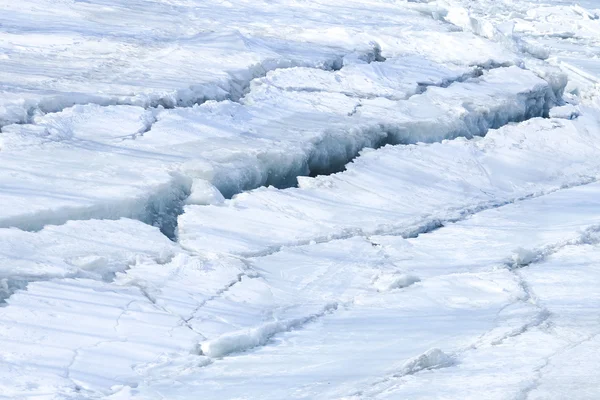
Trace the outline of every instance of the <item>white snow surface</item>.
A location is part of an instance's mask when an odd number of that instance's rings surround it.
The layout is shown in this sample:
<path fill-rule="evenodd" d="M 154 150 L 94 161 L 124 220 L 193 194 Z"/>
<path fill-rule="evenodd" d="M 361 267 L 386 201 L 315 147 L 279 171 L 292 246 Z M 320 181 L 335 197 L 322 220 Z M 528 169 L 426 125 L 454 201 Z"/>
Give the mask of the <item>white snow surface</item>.
<path fill-rule="evenodd" d="M 600 2 L 553 0 L 349 0 L 160 0 L 0 1 L 0 400 L 366 399 L 600 399 L 600 320 L 597 315 L 600 298 L 600 105 Z"/>

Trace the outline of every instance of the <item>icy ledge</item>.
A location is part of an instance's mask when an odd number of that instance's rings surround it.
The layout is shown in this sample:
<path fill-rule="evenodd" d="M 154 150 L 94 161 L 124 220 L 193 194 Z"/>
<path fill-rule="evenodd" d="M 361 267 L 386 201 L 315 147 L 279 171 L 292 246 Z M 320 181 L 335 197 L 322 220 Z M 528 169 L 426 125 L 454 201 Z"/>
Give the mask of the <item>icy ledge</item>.
<path fill-rule="evenodd" d="M 340 69 L 347 51 L 330 47 L 309 49 L 307 45 L 291 49 L 277 49 L 277 43 L 255 43 L 255 47 L 264 46 L 261 52 L 249 56 L 246 41 L 253 41 L 238 33 L 212 40 L 230 40 L 243 48 L 238 49 L 239 61 L 224 71 L 211 71 L 208 66 L 209 71 L 199 75 L 200 82 L 190 82 L 190 78 L 179 77 L 175 82 L 182 87 L 147 89 L 140 87 L 128 88 L 138 92 L 129 94 L 110 94 L 78 92 L 42 91 L 20 93 L 21 97 L 15 100 L 0 104 L 0 128 L 6 125 L 32 123 L 35 117 L 48 113 L 55 113 L 76 105 L 94 104 L 102 106 L 130 105 L 149 109 L 159 107 L 169 108 L 180 107 L 189 107 L 211 100 L 223 101 L 227 99 L 238 101 L 247 91 L 252 80 L 264 76 L 270 71 L 301 66 L 329 70 Z M 367 60 L 381 59 L 379 46 L 375 46 L 370 49 L 348 54 L 352 56 Z M 128 87 L 121 87 L 124 92 Z"/>
<path fill-rule="evenodd" d="M 594 155 L 599 151 L 595 140 L 600 134 L 597 128 L 600 116 L 591 109 L 585 109 L 577 120 L 535 119 L 493 130 L 484 137 L 471 140 L 460 139 L 441 143 L 403 146 L 388 146 L 378 150 L 364 151 L 343 173 L 315 178 L 301 178 L 300 187 L 283 190 L 264 188 L 239 195 L 221 205 L 203 206 L 187 206 L 179 221 L 180 244 L 193 252 L 217 251 L 250 256 L 258 256 L 275 252 L 284 247 L 358 236 L 389 234 L 412 237 L 466 217 L 478 212 L 554 191 L 595 181 L 600 174 L 600 165 Z"/>
<path fill-rule="evenodd" d="M 195 108 L 163 111 L 157 115 L 151 129 L 135 140 L 123 140 L 147 126 L 148 117 L 144 109 L 87 107 L 45 117 L 48 125 L 14 126 L 3 133 L 3 146 L 8 150 L 0 153 L 4 167 L 15 170 L 2 178 L 0 200 L 6 206 L 0 213 L 0 227 L 16 227 L 27 230 L 38 230 L 47 224 L 60 224 L 68 220 L 133 218 L 160 227 L 165 234 L 174 238 L 177 218 L 187 197 L 192 194 L 191 201 L 200 204 L 223 201 L 211 185 L 226 197 L 265 185 L 284 187 L 294 185 L 297 176 L 338 171 L 365 147 L 422 142 L 434 142 L 460 136 L 471 137 L 485 134 L 489 129 L 547 114 L 556 101 L 555 92 L 550 85 L 530 71 L 510 66 L 485 72 L 481 77 L 443 87 L 430 87 L 423 93 L 405 100 L 393 101 L 386 98 L 355 98 L 336 92 L 334 87 L 323 93 L 299 92 L 284 90 L 268 84 L 257 85 L 243 100 L 243 104 L 232 102 L 209 102 Z M 454 70 L 438 66 L 439 78 L 464 76 L 464 69 Z M 89 136 L 90 128 L 107 126 L 118 126 L 103 136 Z M 300 69 L 280 70 L 293 77 Z M 18 145 L 24 137 L 31 141 L 27 146 Z M 431 76 L 431 67 L 425 76 Z"/>

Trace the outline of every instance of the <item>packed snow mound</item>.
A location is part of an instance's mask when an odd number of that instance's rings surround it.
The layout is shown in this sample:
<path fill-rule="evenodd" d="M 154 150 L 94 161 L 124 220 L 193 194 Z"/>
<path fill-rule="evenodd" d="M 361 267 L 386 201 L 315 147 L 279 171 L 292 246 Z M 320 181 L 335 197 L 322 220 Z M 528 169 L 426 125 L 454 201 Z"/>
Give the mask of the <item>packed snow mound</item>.
<path fill-rule="evenodd" d="M 530 264 L 535 262 L 541 258 L 540 254 L 534 250 L 527 249 L 523 248 L 517 248 L 511 257 L 511 266 L 519 268 Z"/>
<path fill-rule="evenodd" d="M 202 354 L 211 357 L 219 358 L 232 353 L 248 350 L 255 347 L 265 345 L 274 335 L 298 328 L 320 317 L 337 309 L 338 305 L 334 303 L 327 305 L 318 313 L 299 318 L 282 321 L 274 321 L 263 324 L 257 327 L 241 331 L 228 333 L 209 341 L 201 343 L 200 348 Z"/>
<path fill-rule="evenodd" d="M 580 112 L 579 108 L 570 104 L 566 105 L 552 108 L 550 111 L 549 115 L 551 118 L 574 119 L 580 116 Z"/>
<path fill-rule="evenodd" d="M 429 350 L 422 354 L 406 362 L 398 374 L 400 376 L 414 374 L 424 370 L 428 370 L 448 367 L 454 364 L 454 360 L 437 347 Z"/>
<path fill-rule="evenodd" d="M 373 285 L 377 290 L 382 291 L 386 291 L 403 288 L 413 285 L 415 283 L 420 282 L 420 279 L 416 276 L 408 274 L 395 273 L 393 274 L 383 274 L 377 277 Z"/>

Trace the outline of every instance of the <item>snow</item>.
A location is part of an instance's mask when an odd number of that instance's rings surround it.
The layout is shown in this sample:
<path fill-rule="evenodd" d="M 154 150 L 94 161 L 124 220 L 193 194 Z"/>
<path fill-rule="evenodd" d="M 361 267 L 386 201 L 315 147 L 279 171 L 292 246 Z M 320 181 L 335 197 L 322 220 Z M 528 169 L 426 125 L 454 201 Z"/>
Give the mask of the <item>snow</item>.
<path fill-rule="evenodd" d="M 551 321 L 555 316 L 540 299 L 535 280 L 529 280 L 524 270 L 539 267 L 533 264 L 521 270 L 513 270 L 509 261 L 521 245 L 538 255 L 543 248 L 548 260 L 571 246 L 587 245 L 598 229 L 598 184 L 563 190 L 541 197 L 482 212 L 469 219 L 409 240 L 394 236 L 371 236 L 371 244 L 363 239 L 350 239 L 286 249 L 269 256 L 252 259 L 252 266 L 269 282 L 276 285 L 268 291 L 273 294 L 280 284 L 267 273 L 269 264 L 275 263 L 286 276 L 288 267 L 295 276 L 302 265 L 309 274 L 319 274 L 318 286 L 340 286 L 340 277 L 359 278 L 352 273 L 324 274 L 311 263 L 291 262 L 298 258 L 293 254 L 316 254 L 311 259 L 324 260 L 322 252 L 337 249 L 335 259 L 347 267 L 354 263 L 358 274 L 374 266 L 420 275 L 421 282 L 385 293 L 367 288 L 350 292 L 351 298 L 342 295 L 336 311 L 321 317 L 313 323 L 264 344 L 259 339 L 285 327 L 280 314 L 273 322 L 240 332 L 234 327 L 231 333 L 220 336 L 234 350 L 241 344 L 263 347 L 256 351 L 230 355 L 216 361 L 193 377 L 186 377 L 184 387 L 180 389 L 161 383 L 138 389 L 140 398 L 155 392 L 162 394 L 196 393 L 211 398 L 246 395 L 250 397 L 280 398 L 283 394 L 293 392 L 301 399 L 322 395 L 329 398 L 355 395 L 367 397 L 390 390 L 388 386 L 402 391 L 396 397 L 410 397 L 404 384 L 413 367 L 450 369 L 455 363 L 460 368 L 476 349 L 501 348 L 487 351 L 508 351 L 513 364 L 516 355 L 506 343 Z M 528 374 L 508 369 L 507 381 L 525 383 L 536 371 Z M 525 354 L 519 361 L 531 356 L 534 369 L 544 359 Z M 353 374 L 335 373 L 340 362 Z M 355 255 L 357 251 L 369 254 L 370 264 Z M 516 385 L 498 393 L 506 396 L 521 387 Z M 302 285 L 292 285 L 301 297 L 307 289 Z M 231 316 L 237 326 L 247 316 Z M 564 342 L 559 340 L 543 351 L 551 351 Z M 195 389 L 194 382 L 199 380 L 207 386 Z M 243 300 L 245 313 L 250 312 L 247 301 Z M 425 383 L 423 397 L 430 395 Z M 230 313 L 215 311 L 222 318 Z M 426 353 L 433 347 L 442 352 Z M 534 355 L 541 350 L 533 346 Z M 335 264 L 331 270 L 341 271 Z M 310 299 L 316 298 L 311 289 Z M 399 363 L 395 357 L 406 360 Z M 461 371 L 451 371 L 454 376 Z"/>
<path fill-rule="evenodd" d="M 301 178 L 299 188 L 280 190 L 265 188 L 241 194 L 222 205 L 202 207 L 188 206 L 179 218 L 179 234 L 181 246 L 196 251 L 218 250 L 240 254 L 256 254 L 283 246 L 357 235 L 389 233 L 407 236 L 446 222 L 460 219 L 481 209 L 493 207 L 533 195 L 538 195 L 561 188 L 588 182 L 598 174 L 599 165 L 593 155 L 597 152 L 593 137 L 599 133 L 596 129 L 598 115 L 591 111 L 575 121 L 555 120 L 531 120 L 519 125 L 510 125 L 489 133 L 483 139 L 457 140 L 433 144 L 419 144 L 412 146 L 390 146 L 364 153 L 339 174 L 314 178 Z M 565 147 L 565 137 L 569 138 L 569 145 Z"/>
<path fill-rule="evenodd" d="M 597 376 L 600 233 L 600 198 L 599 5 L 592 1 L 433 0 L 429 1 L 241 0 L 26 1 L 18 3 L 0 0 L 0 275 L 0 399 L 144 400 L 183 399 L 595 399 L 600 396 Z"/>
<path fill-rule="evenodd" d="M 319 4 L 258 1 L 250 3 L 213 1 L 199 2 L 178 1 L 171 3 L 136 0 L 125 3 L 113 0 L 96 3 L 35 0 L 26 8 L 4 0 L 2 6 L 5 12 L 0 20 L 5 32 L 0 47 L 4 97 L 0 111 L 0 125 L 13 122 L 27 122 L 30 116 L 38 112 L 55 112 L 75 104 L 129 104 L 144 107 L 160 105 L 189 105 L 209 99 L 220 100 L 239 97 L 248 81 L 272 69 L 297 65 L 330 67 L 339 64 L 343 55 L 364 50 L 373 42 L 382 42 L 394 53 L 427 53 L 437 60 L 477 63 L 515 58 L 511 53 L 498 51 L 479 39 L 469 35 L 447 35 L 448 28 L 409 9 L 378 1 L 370 3 L 352 2 L 341 9 L 335 2 Z M 469 53 L 459 46 L 450 46 L 444 55 L 427 43 L 432 39 L 439 39 L 454 43 L 464 40 L 473 44 Z M 396 35 L 401 30 L 417 32 L 406 47 L 407 40 Z M 249 19 L 248 15 L 255 15 L 257 20 Z"/>
<path fill-rule="evenodd" d="M 117 384 L 135 384 L 137 374 L 131 367 L 139 363 L 154 360 L 157 355 L 172 352 L 184 352 L 193 344 L 194 336 L 187 328 L 178 326 L 178 317 L 156 309 L 136 288 L 117 288 L 104 283 L 82 279 L 56 281 L 30 284 L 27 291 L 20 292 L 12 297 L 8 307 L 2 308 L 2 329 L 3 355 L 1 387 L 3 395 L 14 398 L 25 396 L 44 396 L 50 393 L 60 396 L 69 396 L 81 392 L 85 393 L 99 388 L 110 394 L 109 388 Z"/>
<path fill-rule="evenodd" d="M 597 282 L 598 276 L 596 267 L 598 251 L 597 244 L 583 244 L 564 248 L 539 265 L 532 265 L 521 270 L 521 274 L 535 291 L 536 301 L 549 311 L 548 318 L 538 326 L 534 326 L 495 345 L 483 345 L 466 352 L 456 367 L 445 369 L 420 379 L 406 379 L 402 382 L 398 381 L 376 394 L 372 398 L 426 398 L 432 391 L 445 393 L 449 398 L 476 398 L 482 393 L 493 399 L 505 398 L 512 393 L 516 397 L 525 397 L 535 399 L 560 398 L 574 392 L 578 398 L 591 399 L 598 396 L 598 387 L 592 374 L 597 366 L 597 359 L 591 355 L 597 348 L 597 327 L 592 312 L 598 299 Z"/>
<path fill-rule="evenodd" d="M 87 223 L 71 221 L 61 226 L 48 226 L 36 233 L 27 232 L 15 229 L 0 229 L 0 271 L 1 281 L 0 300 L 10 295 L 15 288 L 24 288 L 29 281 L 49 280 L 56 278 L 68 278 L 79 277 L 110 281 L 117 272 L 122 272 L 131 266 L 146 260 L 153 260 L 157 262 L 166 262 L 177 253 L 175 246 L 155 228 L 136 221 L 128 220 L 112 221 L 98 220 Z"/>
<path fill-rule="evenodd" d="M 332 92 L 321 93 L 283 90 L 271 85 L 255 85 L 241 104 L 229 101 L 206 103 L 196 107 L 150 112 L 129 106 L 101 107 L 97 105 L 77 106 L 61 112 L 36 118 L 36 124 L 12 125 L 3 128 L 1 160 L 7 172 L 0 180 L 0 200 L 7 206 L 0 211 L 0 226 L 36 230 L 47 224 L 59 224 L 71 219 L 105 218 L 134 218 L 159 227 L 169 236 L 174 236 L 175 219 L 191 191 L 194 179 L 206 179 L 226 197 L 261 185 L 291 186 L 298 176 L 343 166 L 363 148 L 377 146 L 383 143 L 409 143 L 483 134 L 489 129 L 511 121 L 546 114 L 553 103 L 552 92 L 547 83 L 530 72 L 514 67 L 491 70 L 479 78 L 445 88 L 430 88 L 422 94 L 406 100 L 392 101 L 385 98 L 363 99 Z M 210 202 L 221 197 L 214 193 L 200 203 Z M 312 120 L 297 128 L 306 115 Z M 292 77 L 299 69 L 287 69 Z M 206 190 L 215 192 L 209 185 Z"/>
<path fill-rule="evenodd" d="M 257 327 L 239 332 L 234 332 L 222 335 L 214 339 L 202 343 L 200 347 L 202 354 L 212 357 L 220 358 L 234 352 L 239 352 L 264 345 L 275 335 L 279 333 L 286 332 L 299 327 L 315 319 L 316 319 L 337 308 L 337 304 L 333 303 L 326 306 L 321 312 L 301 318 L 283 321 L 276 321 L 265 323 Z"/>
<path fill-rule="evenodd" d="M 559 107 L 555 107 L 550 111 L 549 115 L 551 118 L 555 118 L 574 119 L 580 116 L 580 112 L 578 108 L 571 104 L 567 104 Z"/>
<path fill-rule="evenodd" d="M 409 360 L 405 363 L 401 371 L 397 376 L 414 374 L 421 371 L 449 367 L 453 364 L 452 358 L 439 349 L 435 348 L 436 349 L 431 349 L 419 356 Z"/>
<path fill-rule="evenodd" d="M 537 58 L 547 60 L 550 65 L 559 66 L 569 77 L 568 91 L 579 94 L 586 97 L 596 92 L 595 85 L 597 78 L 597 64 L 594 60 L 598 57 L 599 44 L 598 39 L 598 5 L 593 1 L 575 3 L 562 1 L 536 2 L 532 1 L 516 2 L 506 0 L 494 1 L 444 0 L 442 6 L 447 14 L 447 20 L 464 30 L 472 32 Z"/>

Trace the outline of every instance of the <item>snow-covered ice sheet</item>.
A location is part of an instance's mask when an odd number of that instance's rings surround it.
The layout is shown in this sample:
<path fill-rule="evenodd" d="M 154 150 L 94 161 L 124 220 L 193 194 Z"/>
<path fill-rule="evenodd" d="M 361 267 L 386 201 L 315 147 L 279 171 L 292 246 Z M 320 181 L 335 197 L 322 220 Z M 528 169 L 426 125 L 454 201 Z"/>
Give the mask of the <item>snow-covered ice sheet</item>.
<path fill-rule="evenodd" d="M 3 323 L 0 329 L 2 339 L 2 356 L 0 386 L 2 395 L 8 398 L 69 398 L 84 395 L 89 390 L 110 392 L 110 387 L 120 384 L 134 385 L 137 381 L 136 364 L 154 361 L 162 354 L 187 352 L 193 345 L 195 334 L 182 324 L 179 317 L 158 309 L 135 287 L 120 288 L 103 282 L 83 279 L 66 279 L 59 281 L 31 283 L 26 291 L 15 294 L 10 300 L 8 306 L 1 309 Z"/>
<path fill-rule="evenodd" d="M 183 251 L 155 228 L 134 220 L 114 220 L 71 221 L 62 226 L 48 226 L 38 232 L 26 232 L 15 229 L 0 229 L 0 262 L 2 266 L 2 299 L 7 301 L 0 307 L 2 344 L 0 368 L 0 393 L 8 398 L 70 398 L 76 396 L 110 394 L 114 385 L 136 385 L 141 372 L 148 373 L 148 364 L 161 359 L 170 360 L 172 354 L 179 359 L 197 348 L 199 335 L 188 322 L 185 305 L 190 304 L 191 310 L 219 294 L 244 274 L 245 265 L 237 259 L 199 257 Z M 211 361 L 207 358 L 195 355 L 188 360 L 189 367 L 195 367 Z M 166 303 L 156 295 L 168 296 Z"/>
<path fill-rule="evenodd" d="M 515 56 L 468 33 L 454 32 L 446 25 L 405 7 L 399 7 L 385 1 L 353 2 L 327 1 L 294 2 L 284 1 L 225 2 L 219 1 L 141 1 L 57 2 L 49 0 L 30 0 L 24 5 L 5 0 L 1 1 L 0 69 L 3 73 L 0 89 L 3 95 L 0 104 L 0 124 L 28 121 L 35 113 L 59 111 L 74 104 L 131 104 L 145 107 L 159 105 L 189 105 L 209 99 L 239 98 L 249 80 L 275 68 L 297 65 L 331 67 L 339 63 L 344 54 L 365 50 L 374 42 L 381 42 L 390 54 L 424 53 L 433 59 L 461 63 L 482 63 L 514 61 Z M 448 43 L 443 53 L 432 42 Z M 470 43 L 469 50 L 455 44 Z"/>
<path fill-rule="evenodd" d="M 0 1 L 0 398 L 29 400 L 302 399 L 533 399 L 598 398 L 598 267 L 600 235 L 600 102 L 597 98 L 600 6 L 593 1 L 435 0 L 431 1 L 337 0 L 220 1 L 172 0 Z"/>
<path fill-rule="evenodd" d="M 285 249 L 268 256 L 251 259 L 249 266 L 258 276 L 241 282 L 195 311 L 196 329 L 206 328 L 207 337 L 201 341 L 200 352 L 212 358 L 214 362 L 194 372 L 184 371 L 176 377 L 166 376 L 161 380 L 149 380 L 136 388 L 125 388 L 112 398 L 149 398 L 199 396 L 206 398 L 368 398 L 400 390 L 400 398 L 411 397 L 413 388 L 428 388 L 418 379 L 435 379 L 437 370 L 458 380 L 469 378 L 460 375 L 463 363 L 473 363 L 482 353 L 507 351 L 500 357 L 498 373 L 506 375 L 506 382 L 496 382 L 499 399 L 538 385 L 537 370 L 551 353 L 568 349 L 569 343 L 560 337 L 541 349 L 534 347 L 520 358 L 519 369 L 502 366 L 503 361 L 515 363 L 522 345 L 506 348 L 511 341 L 550 324 L 555 315 L 536 288 L 545 278 L 528 279 L 539 268 L 543 277 L 545 264 L 570 247 L 596 242 L 600 228 L 599 197 L 600 184 L 591 184 L 479 213 L 469 219 L 409 240 L 394 236 L 377 236 L 340 240 Z M 473 382 L 465 394 L 468 398 L 478 398 L 484 390 L 481 385 L 494 377 L 493 353 L 483 364 L 481 380 Z M 575 325 L 581 318 L 591 332 L 600 329 L 593 307 L 586 307 L 569 320 Z M 450 398 L 460 398 L 461 386 L 446 388 L 440 382 L 440 390 L 450 391 Z M 587 337 L 588 333 L 572 332 L 574 339 Z M 563 271 L 558 279 L 569 282 L 569 274 Z M 422 398 L 432 395 L 425 389 Z"/>
<path fill-rule="evenodd" d="M 600 54 L 599 27 L 600 7 L 596 1 L 575 2 L 555 0 L 542 2 L 530 0 L 516 2 L 511 0 L 486 0 L 482 1 L 464 0 L 441 0 L 433 2 L 433 9 L 447 21 L 467 32 L 471 32 L 502 44 L 523 54 L 529 54 L 532 58 L 546 60 L 550 64 L 558 67 L 569 76 L 568 91 L 586 98 L 597 93 L 596 85 L 600 76 L 598 68 L 598 58 Z M 538 64 L 530 60 L 528 65 Z"/>
<path fill-rule="evenodd" d="M 197 251 L 222 251 L 243 254 L 260 254 L 282 246 L 325 240 L 329 238 L 376 234 L 381 232 L 410 235 L 465 216 L 480 209 L 493 207 L 522 198 L 597 179 L 600 166 L 597 161 L 598 113 L 591 108 L 587 114 L 574 121 L 559 119 L 535 119 L 489 132 L 486 137 L 469 140 L 456 140 L 433 144 L 420 144 L 408 146 L 390 146 L 374 151 L 366 151 L 342 172 L 334 175 L 300 179 L 300 187 L 283 190 L 264 188 L 241 194 L 223 204 L 207 206 L 186 206 L 184 214 L 179 217 L 179 235 L 182 246 Z"/>
<path fill-rule="evenodd" d="M 0 106 L 2 183 L 0 226 L 36 230 L 50 223 L 59 224 L 71 219 L 131 217 L 160 227 L 170 236 L 174 236 L 175 218 L 197 179 L 206 179 L 226 196 L 266 184 L 293 186 L 296 176 L 335 163 L 343 165 L 363 147 L 376 144 L 384 136 L 380 124 L 395 124 L 427 104 L 408 104 L 408 115 L 389 121 L 395 102 L 424 91 L 430 85 L 444 86 L 477 75 L 480 67 L 520 65 L 519 56 L 470 32 L 457 32 L 454 27 L 409 8 L 395 6 L 383 1 L 341 3 L 334 1 L 309 3 L 269 2 L 236 3 L 206 2 L 103 1 L 99 4 L 84 2 L 51 2 L 39 0 L 29 8 L 2 1 L 0 60 L 2 101 Z M 431 140 L 465 132 L 414 134 L 413 140 Z M 312 79 L 316 87 L 289 87 L 289 81 Z M 339 145 L 333 142 L 358 125 L 362 125 Z M 315 151 L 322 153 L 316 161 L 306 164 Z M 197 202 L 213 201 L 213 197 L 195 196 Z M 519 78 L 513 83 L 532 88 Z M 522 118 L 522 110 L 512 118 Z"/>
<path fill-rule="evenodd" d="M 539 313 L 532 323 L 512 333 L 502 340 L 489 343 L 482 342 L 462 354 L 456 366 L 442 370 L 429 372 L 416 377 L 405 377 L 382 383 L 371 388 L 364 395 L 369 398 L 380 399 L 412 398 L 417 399 L 430 398 L 432 391 L 445 398 L 478 399 L 484 392 L 487 399 L 519 398 L 540 399 L 561 399 L 565 398 L 594 399 L 599 396 L 597 379 L 594 375 L 600 363 L 595 354 L 598 350 L 598 336 L 600 332 L 595 312 L 599 299 L 598 285 L 600 277 L 598 269 L 598 258 L 600 254 L 596 239 L 568 246 L 550 256 L 543 262 L 520 269 L 518 273 L 533 295 L 530 302 L 538 307 Z"/>
<path fill-rule="evenodd" d="M 124 271 L 130 266 L 148 259 L 157 262 L 166 262 L 176 254 L 177 247 L 155 228 L 133 220 L 108 221 L 104 220 L 94 220 L 89 222 L 71 221 L 62 226 L 48 226 L 36 233 L 27 232 L 16 229 L 0 229 L 0 301 L 17 289 L 24 288 L 29 281 L 47 280 L 59 278 L 85 277 L 108 281 L 112 280 L 115 273 Z"/>
<path fill-rule="evenodd" d="M 600 223 L 598 184 L 588 184 L 482 212 L 466 220 L 408 240 L 393 235 L 346 239 L 285 249 L 265 257 L 240 259 L 223 256 L 193 256 L 173 245 L 166 247 L 174 256 L 164 259 L 143 258 L 116 276 L 114 283 L 79 279 L 30 283 L 27 289 L 12 296 L 0 311 L 4 321 L 6 371 L 5 392 L 15 397 L 48 391 L 64 396 L 77 394 L 91 398 L 115 392 L 112 398 L 151 398 L 172 397 L 234 398 L 240 396 L 280 398 L 285 395 L 300 398 L 358 396 L 415 377 L 422 371 L 444 370 L 464 361 L 472 348 L 506 341 L 539 319 L 540 308 L 529 300 L 536 288 L 523 282 L 511 269 L 542 261 L 569 246 L 592 241 Z M 530 383 L 546 354 L 531 354 L 529 375 L 522 372 L 510 382 L 523 383 L 501 389 L 504 395 Z M 69 223 L 57 228 L 67 232 L 73 226 L 101 234 L 104 225 L 142 224 L 136 221 L 89 221 Z M 41 353 L 46 343 L 54 343 L 48 365 L 43 357 L 31 364 L 31 354 Z M 115 234 L 113 245 L 131 240 Z M 29 359 L 28 376 L 21 363 Z M 44 230 L 26 235 L 44 237 Z"/>
<path fill-rule="evenodd" d="M 349 96 L 334 90 L 362 90 L 355 85 L 332 84 L 328 92 L 290 91 L 277 86 L 277 77 L 303 76 L 303 69 L 289 69 L 257 81 L 241 104 L 229 101 L 209 102 L 196 107 L 171 110 L 145 110 L 140 107 L 84 105 L 36 118 L 35 124 L 5 126 L 0 137 L 1 153 L 0 201 L 5 205 L 0 211 L 0 226 L 36 230 L 49 223 L 57 224 L 72 219 L 129 217 L 159 226 L 171 237 L 184 200 L 191 192 L 195 180 L 204 180 L 213 185 L 226 196 L 263 185 L 289 186 L 295 182 L 297 176 L 341 167 L 363 148 L 389 143 L 411 143 L 485 134 L 487 130 L 509 122 L 546 114 L 556 100 L 554 91 L 548 83 L 531 72 L 513 66 L 485 72 L 482 76 L 446 87 L 430 87 L 423 93 L 404 100 L 390 100 L 384 97 L 366 98 Z M 412 83 L 407 96 L 431 77 L 434 84 L 462 77 L 470 69 L 439 66 L 421 70 L 423 62 L 401 62 L 408 70 L 380 66 L 376 70 L 373 64 L 359 64 L 366 71 L 387 71 Z M 386 74 L 377 74 L 377 82 L 386 83 Z M 347 74 L 363 76 L 360 68 Z"/>

